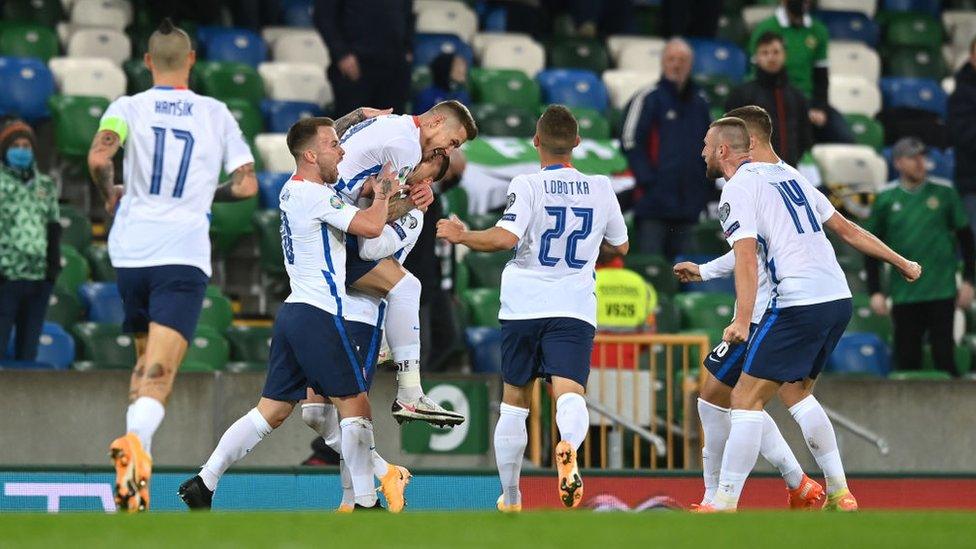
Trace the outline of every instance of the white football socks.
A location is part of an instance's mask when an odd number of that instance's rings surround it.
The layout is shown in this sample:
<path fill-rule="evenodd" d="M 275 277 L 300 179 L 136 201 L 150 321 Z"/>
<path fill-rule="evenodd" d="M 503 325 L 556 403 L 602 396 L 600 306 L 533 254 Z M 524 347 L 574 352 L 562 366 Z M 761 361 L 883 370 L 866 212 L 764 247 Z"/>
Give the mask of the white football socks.
<path fill-rule="evenodd" d="M 126 417 L 126 431 L 135 433 L 139 439 L 145 452 L 151 455 L 151 449 L 152 437 L 164 418 L 165 408 L 160 401 L 151 397 L 141 396 L 128 406 Z"/>
<path fill-rule="evenodd" d="M 508 506 L 522 503 L 519 488 L 519 481 L 522 462 L 527 441 L 526 420 L 529 414 L 529 409 L 501 403 L 500 408 L 500 413 L 493 437 L 495 457 L 503 492 L 504 502 Z"/>
<path fill-rule="evenodd" d="M 824 410 L 812 394 L 788 409 L 800 427 L 808 447 L 826 477 L 826 490 L 828 495 L 833 495 L 847 488 L 846 477 L 840 456 L 835 433 L 831 423 Z"/>
<path fill-rule="evenodd" d="M 760 449 L 765 420 L 765 411 L 733 410 L 731 412 L 731 425 L 729 437 L 724 452 L 718 488 L 712 502 L 717 510 L 734 510 L 737 506 L 745 481 L 755 465 Z"/>
<path fill-rule="evenodd" d="M 556 421 L 561 439 L 570 443 L 577 450 L 583 442 L 588 432 L 589 424 L 589 417 L 584 396 L 574 393 L 565 393 L 558 398 L 556 404 Z"/>
<path fill-rule="evenodd" d="M 241 459 L 246 455 L 266 436 L 272 432 L 272 428 L 255 407 L 229 427 L 222 436 L 216 448 L 200 472 L 200 476 L 209 490 L 214 491 L 220 478 L 232 464 Z"/>
<path fill-rule="evenodd" d="M 373 507 L 377 500 L 373 476 L 373 466 L 370 453 L 374 450 L 373 426 L 371 420 L 357 416 L 342 419 L 340 423 L 342 443 L 340 452 L 349 471 L 355 496 L 355 503 L 365 507 Z"/>
<path fill-rule="evenodd" d="M 702 462 L 705 493 L 701 503 L 710 503 L 714 497 L 718 485 L 724 449 L 730 432 L 731 424 L 729 409 L 717 406 L 698 397 L 697 405 L 704 438 L 702 453 Z"/>
<path fill-rule="evenodd" d="M 326 445 L 339 454 L 341 460 L 341 431 L 339 425 L 338 413 L 334 405 L 327 403 L 303 403 L 302 408 L 302 417 L 306 424 L 322 437 Z M 374 474 L 377 478 L 381 478 L 388 473 L 389 465 L 374 448 L 372 455 L 372 459 Z"/>
<path fill-rule="evenodd" d="M 409 402 L 414 402 L 424 394 L 421 387 L 420 368 L 420 328 L 419 315 L 421 291 L 421 282 L 413 275 L 408 273 L 385 295 L 388 305 L 385 326 L 386 335 L 393 358 L 397 365 L 398 399 Z"/>
<path fill-rule="evenodd" d="M 760 452 L 764 459 L 779 470 L 789 489 L 796 489 L 800 484 L 803 477 L 802 468 L 770 415 L 764 411 L 764 425 Z"/>

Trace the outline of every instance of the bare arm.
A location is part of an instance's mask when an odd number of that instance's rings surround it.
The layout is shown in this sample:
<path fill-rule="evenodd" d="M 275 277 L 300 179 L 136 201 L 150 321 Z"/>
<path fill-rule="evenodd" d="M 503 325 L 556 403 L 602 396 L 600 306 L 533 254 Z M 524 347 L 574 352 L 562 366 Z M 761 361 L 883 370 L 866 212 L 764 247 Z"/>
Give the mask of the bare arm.
<path fill-rule="evenodd" d="M 915 281 L 921 274 L 921 268 L 918 264 L 903 257 L 895 252 L 870 232 L 851 222 L 839 213 L 835 213 L 823 224 L 839 236 L 847 243 L 862 253 L 888 263 L 897 270 L 910 282 Z"/>
<path fill-rule="evenodd" d="M 383 109 L 383 110 L 366 107 L 360 107 L 335 121 L 334 126 L 338 137 L 341 138 L 348 129 L 356 124 L 369 118 L 392 113 L 392 109 Z"/>
<path fill-rule="evenodd" d="M 723 340 L 733 343 L 739 343 L 747 340 L 758 288 L 758 261 L 756 251 L 757 242 L 756 238 L 747 237 L 736 241 L 733 245 L 735 260 L 734 270 L 736 297 L 736 310 L 734 318 L 730 326 L 726 328 L 723 334 Z"/>
<path fill-rule="evenodd" d="M 369 238 L 375 238 L 381 235 L 386 224 L 390 197 L 403 190 L 404 186 L 399 182 L 389 162 L 378 176 L 371 177 L 366 181 L 366 185 L 372 188 L 374 197 L 370 207 L 357 212 L 349 226 L 347 232 L 354 235 Z"/>
<path fill-rule="evenodd" d="M 629 240 L 620 245 L 613 245 L 605 240 L 601 242 L 599 257 L 599 262 L 604 262 L 627 255 L 629 248 Z"/>
<path fill-rule="evenodd" d="M 254 196 L 257 192 L 258 186 L 253 163 L 247 163 L 236 169 L 231 175 L 231 179 L 218 186 L 214 194 L 214 202 L 229 202 L 243 200 Z"/>
<path fill-rule="evenodd" d="M 389 204 L 387 216 L 387 221 L 390 222 L 397 220 L 416 208 L 413 202 L 409 196 L 401 195 L 396 195 L 389 200 Z"/>
<path fill-rule="evenodd" d="M 456 216 L 452 215 L 450 219 L 441 219 L 437 225 L 437 237 L 445 239 L 454 244 L 462 244 L 476 251 L 492 252 L 512 249 L 518 244 L 518 237 L 508 230 L 498 227 L 493 227 L 485 230 L 475 231 L 468 230 L 465 226 Z"/>
<path fill-rule="evenodd" d="M 101 130 L 94 136 L 88 155 L 88 166 L 91 177 L 105 202 L 106 209 L 111 213 L 114 209 L 116 203 L 121 195 L 121 187 L 116 188 L 115 181 L 113 158 L 121 146 L 119 136 L 116 132 L 109 130 Z"/>

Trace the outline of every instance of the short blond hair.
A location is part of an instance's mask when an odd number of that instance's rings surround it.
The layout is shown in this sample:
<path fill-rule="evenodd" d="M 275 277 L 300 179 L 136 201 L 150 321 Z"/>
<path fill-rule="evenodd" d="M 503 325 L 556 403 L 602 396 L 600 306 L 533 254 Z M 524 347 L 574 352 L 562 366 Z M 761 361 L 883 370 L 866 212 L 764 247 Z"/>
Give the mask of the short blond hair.
<path fill-rule="evenodd" d="M 723 117 L 711 123 L 710 128 L 716 128 L 721 139 L 727 145 L 733 150 L 737 152 L 748 152 L 750 148 L 750 139 L 747 125 L 742 119 L 735 117 Z"/>

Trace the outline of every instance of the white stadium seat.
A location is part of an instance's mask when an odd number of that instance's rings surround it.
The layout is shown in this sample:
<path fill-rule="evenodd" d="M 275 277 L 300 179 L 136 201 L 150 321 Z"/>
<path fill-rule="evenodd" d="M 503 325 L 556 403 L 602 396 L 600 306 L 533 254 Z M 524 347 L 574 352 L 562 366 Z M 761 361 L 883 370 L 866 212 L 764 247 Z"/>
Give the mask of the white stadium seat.
<path fill-rule="evenodd" d="M 132 23 L 133 15 L 131 3 L 121 0 L 76 0 L 71 7 L 70 16 L 70 22 L 76 26 L 82 26 L 111 28 L 119 30 L 123 30 Z"/>
<path fill-rule="evenodd" d="M 425 9 L 417 13 L 415 29 L 417 33 L 443 33 L 456 35 L 469 44 L 478 29 L 478 18 L 474 11 L 465 4 L 459 2 L 441 9 Z"/>
<path fill-rule="evenodd" d="M 471 46 L 477 59 L 481 60 L 488 45 L 497 41 L 505 41 L 514 42 L 519 41 L 530 44 L 536 44 L 530 35 L 521 33 L 482 32 L 481 32 L 475 34 L 471 41 Z"/>
<path fill-rule="evenodd" d="M 300 34 L 308 32 L 310 29 L 284 26 L 266 26 L 261 29 L 261 37 L 269 47 L 273 47 L 275 41 L 284 36 L 290 34 Z"/>
<path fill-rule="evenodd" d="M 742 9 L 742 17 L 747 27 L 750 31 L 755 28 L 757 24 L 773 15 L 775 11 L 775 6 L 765 5 L 759 5 L 755 6 L 747 6 Z"/>
<path fill-rule="evenodd" d="M 973 38 L 976 38 L 976 11 L 966 10 L 948 10 L 943 12 L 942 19 L 951 43 L 958 49 L 964 49 L 968 48 Z"/>
<path fill-rule="evenodd" d="M 617 69 L 603 71 L 602 80 L 608 91 L 612 106 L 621 110 L 638 91 L 656 84 L 660 76 L 660 72 L 636 71 Z"/>
<path fill-rule="evenodd" d="M 535 42 L 526 42 L 520 39 L 505 39 L 492 41 L 487 47 L 482 58 L 482 67 L 487 68 L 510 69 L 516 69 L 524 71 L 527 75 L 533 78 L 545 67 L 545 51 L 542 46 Z"/>
<path fill-rule="evenodd" d="M 255 136 L 255 145 L 263 163 L 266 171 L 275 172 L 293 172 L 295 168 L 295 161 L 288 149 L 286 139 L 286 134 L 282 133 L 263 133 Z"/>
<path fill-rule="evenodd" d="M 943 89 L 947 95 L 951 95 L 955 89 L 955 78 L 952 76 L 948 76 L 941 81 L 941 85 Z"/>
<path fill-rule="evenodd" d="M 329 66 L 330 60 L 329 54 L 325 44 L 319 34 L 313 30 L 303 30 L 299 32 L 287 33 L 277 38 L 272 45 L 272 60 L 280 62 L 289 62 L 312 63 L 324 68 Z"/>
<path fill-rule="evenodd" d="M 639 45 L 643 46 L 646 51 L 655 52 L 658 58 L 663 52 L 666 43 L 665 39 L 658 38 L 653 38 L 629 35 L 614 35 L 607 38 L 607 47 L 613 62 L 619 66 L 620 62 L 620 57 L 624 50 L 632 46 Z"/>
<path fill-rule="evenodd" d="M 881 189 L 887 179 L 887 162 L 872 147 L 865 145 L 831 144 L 822 144 L 813 147 L 812 152 L 815 162 L 819 165 L 824 183 L 830 186 L 843 185 L 848 192 L 859 192 L 874 193 Z"/>
<path fill-rule="evenodd" d="M 838 75 L 830 78 L 828 94 L 828 100 L 831 106 L 845 114 L 863 114 L 870 117 L 874 116 L 881 110 L 882 102 L 881 92 L 875 82 L 861 77 Z"/>
<path fill-rule="evenodd" d="M 50 60 L 48 65 L 52 72 L 62 95 L 101 96 L 111 101 L 125 93 L 127 81 L 124 73 L 121 68 L 111 61 L 104 58 L 89 58 L 57 57 Z"/>
<path fill-rule="evenodd" d="M 874 17 L 876 10 L 877 0 L 819 0 L 817 9 L 831 11 L 847 11 L 860 12 L 865 14 L 869 17 Z"/>
<path fill-rule="evenodd" d="M 438 10 L 449 9 L 459 4 L 463 4 L 462 0 L 415 0 L 413 3 L 413 12 L 416 14 L 429 10 Z"/>
<path fill-rule="evenodd" d="M 878 53 L 873 49 L 861 42 L 845 41 L 830 41 L 828 48 L 828 62 L 831 75 L 842 75 L 859 76 L 872 80 L 877 80 L 881 73 L 881 62 Z"/>
<path fill-rule="evenodd" d="M 79 28 L 71 35 L 67 45 L 67 56 L 83 58 L 106 58 L 119 65 L 130 58 L 131 45 L 130 40 L 126 34 L 115 29 Z"/>
<path fill-rule="evenodd" d="M 259 65 L 258 71 L 264 82 L 268 97 L 275 100 L 308 102 L 323 106 L 332 102 L 334 97 L 331 87 L 326 79 L 324 67 L 309 63 L 266 62 Z"/>
<path fill-rule="evenodd" d="M 662 59 L 661 55 L 662 51 L 657 49 L 654 45 L 635 43 L 625 47 L 621 53 L 618 62 L 618 67 L 623 70 L 645 71 L 653 73 L 656 77 L 660 75 Z"/>

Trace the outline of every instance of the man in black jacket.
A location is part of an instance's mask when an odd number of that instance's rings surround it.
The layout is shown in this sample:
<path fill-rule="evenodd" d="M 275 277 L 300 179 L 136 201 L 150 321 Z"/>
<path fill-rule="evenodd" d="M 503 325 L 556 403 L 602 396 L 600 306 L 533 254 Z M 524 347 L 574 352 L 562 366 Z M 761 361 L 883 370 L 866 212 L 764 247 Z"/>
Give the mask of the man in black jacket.
<path fill-rule="evenodd" d="M 733 89 L 727 99 L 725 107 L 726 111 L 745 106 L 754 105 L 764 108 L 769 114 L 773 124 L 773 130 L 771 142 L 777 155 L 791 166 L 796 166 L 803 154 L 813 146 L 812 126 L 808 117 L 809 103 L 801 91 L 789 83 L 785 67 L 786 52 L 784 41 L 780 35 L 772 32 L 766 32 L 757 41 L 755 57 L 756 69 L 754 80 L 743 84 Z"/>
<path fill-rule="evenodd" d="M 410 86 L 410 60 L 413 49 L 413 27 L 412 0 L 315 0 L 313 16 L 315 25 L 327 45 L 331 60 L 328 76 L 334 91 L 336 112 L 350 112 L 362 105 L 379 105 L 383 108 L 393 108 L 395 113 L 402 113 L 409 96 Z"/>
<path fill-rule="evenodd" d="M 955 74 L 955 89 L 948 101 L 948 114 L 947 119 L 950 142 L 955 148 L 955 188 L 961 196 L 972 228 L 976 229 L 976 39 L 971 43 L 970 60 Z"/>

